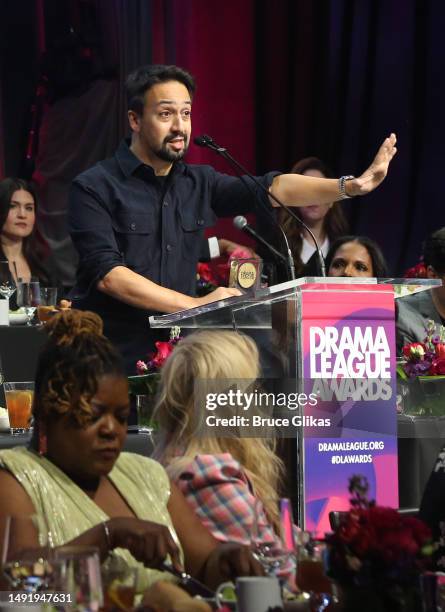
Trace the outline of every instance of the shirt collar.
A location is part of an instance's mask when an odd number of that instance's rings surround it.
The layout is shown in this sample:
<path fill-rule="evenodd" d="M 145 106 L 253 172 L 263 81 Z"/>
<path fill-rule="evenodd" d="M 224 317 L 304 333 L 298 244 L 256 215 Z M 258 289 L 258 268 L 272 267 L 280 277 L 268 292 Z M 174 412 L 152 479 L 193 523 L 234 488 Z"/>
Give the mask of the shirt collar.
<path fill-rule="evenodd" d="M 123 139 L 120 144 L 115 154 L 116 159 L 124 175 L 128 178 L 135 173 L 135 172 L 139 167 L 143 167 L 151 171 L 154 178 L 155 174 L 151 166 L 144 164 L 130 149 L 130 139 Z M 170 174 L 172 175 L 179 172 L 184 173 L 186 166 L 182 161 L 179 161 L 174 163 Z"/>

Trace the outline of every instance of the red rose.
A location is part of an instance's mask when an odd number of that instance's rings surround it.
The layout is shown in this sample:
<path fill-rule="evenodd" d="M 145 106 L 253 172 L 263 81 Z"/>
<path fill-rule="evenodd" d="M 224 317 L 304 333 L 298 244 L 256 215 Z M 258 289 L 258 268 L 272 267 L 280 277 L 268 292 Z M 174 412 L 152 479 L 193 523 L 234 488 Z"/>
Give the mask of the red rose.
<path fill-rule="evenodd" d="M 423 360 L 426 351 L 426 347 L 423 343 L 415 342 L 416 343 L 411 343 L 403 347 L 403 354 L 407 359 L 416 361 Z"/>
<path fill-rule="evenodd" d="M 213 275 L 209 265 L 206 263 L 198 263 L 197 268 L 197 272 L 201 280 L 214 284 Z"/>
<path fill-rule="evenodd" d="M 152 359 L 152 363 L 156 368 L 160 368 L 173 350 L 174 347 L 175 346 L 168 342 L 163 342 L 158 341 L 155 344 L 157 352 Z"/>
<path fill-rule="evenodd" d="M 418 519 L 414 517 L 403 517 L 403 523 L 404 527 L 409 528 L 419 545 L 422 546 L 432 539 L 432 535 L 431 530 L 423 521 Z"/>
<path fill-rule="evenodd" d="M 436 344 L 435 349 L 435 354 L 438 359 L 445 359 L 445 343 L 440 342 Z"/>
<path fill-rule="evenodd" d="M 428 372 L 432 375 L 445 375 L 445 358 L 441 358 L 433 361 L 431 365 L 430 372 Z"/>
<path fill-rule="evenodd" d="M 247 247 L 246 247 L 239 246 L 234 249 L 230 255 L 229 259 L 252 259 L 252 257 L 251 253 Z"/>

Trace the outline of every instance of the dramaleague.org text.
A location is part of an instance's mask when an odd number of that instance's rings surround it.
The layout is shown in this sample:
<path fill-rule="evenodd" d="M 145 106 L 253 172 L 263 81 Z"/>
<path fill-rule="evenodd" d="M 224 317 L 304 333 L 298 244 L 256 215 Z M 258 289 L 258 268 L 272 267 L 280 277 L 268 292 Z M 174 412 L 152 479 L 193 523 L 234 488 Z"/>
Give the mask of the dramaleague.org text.
<path fill-rule="evenodd" d="M 329 418 L 316 418 L 312 416 L 304 416 L 294 415 L 291 419 L 280 417 L 263 417 L 258 415 L 246 416 L 235 415 L 227 418 L 219 417 L 213 414 L 206 417 L 206 425 L 209 427 L 273 427 L 281 428 L 286 427 L 331 427 L 331 422 Z"/>

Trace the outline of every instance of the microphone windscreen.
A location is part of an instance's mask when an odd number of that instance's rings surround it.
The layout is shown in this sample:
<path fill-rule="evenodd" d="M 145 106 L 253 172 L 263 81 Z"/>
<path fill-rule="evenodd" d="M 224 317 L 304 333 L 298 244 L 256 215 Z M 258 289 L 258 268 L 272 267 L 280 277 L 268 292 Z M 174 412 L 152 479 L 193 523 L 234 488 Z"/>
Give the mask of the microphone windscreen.
<path fill-rule="evenodd" d="M 194 143 L 198 146 L 203 147 L 207 146 L 207 141 L 205 136 L 203 135 L 202 135 L 194 138 Z"/>
<path fill-rule="evenodd" d="M 211 145 L 214 143 L 213 139 L 209 136 L 205 134 L 204 134 L 194 138 L 194 143 L 199 146 L 204 147 Z"/>
<path fill-rule="evenodd" d="M 233 223 L 234 227 L 240 230 L 242 230 L 246 227 L 247 223 L 247 219 L 244 216 L 240 215 L 238 216 L 237 216 L 233 219 Z"/>

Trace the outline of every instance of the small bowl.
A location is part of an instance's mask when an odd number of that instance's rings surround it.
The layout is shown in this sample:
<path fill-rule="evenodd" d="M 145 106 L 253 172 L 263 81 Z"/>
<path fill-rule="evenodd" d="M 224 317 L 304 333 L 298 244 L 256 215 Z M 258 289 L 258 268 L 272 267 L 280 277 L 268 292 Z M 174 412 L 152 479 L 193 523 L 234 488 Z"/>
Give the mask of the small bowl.
<path fill-rule="evenodd" d="M 21 325 L 26 324 L 27 320 L 27 316 L 26 313 L 10 313 L 9 316 L 9 321 L 10 325 Z"/>
<path fill-rule="evenodd" d="M 10 430 L 10 425 L 8 416 L 0 416 L 0 432 L 5 432 L 5 431 L 9 432 Z"/>

